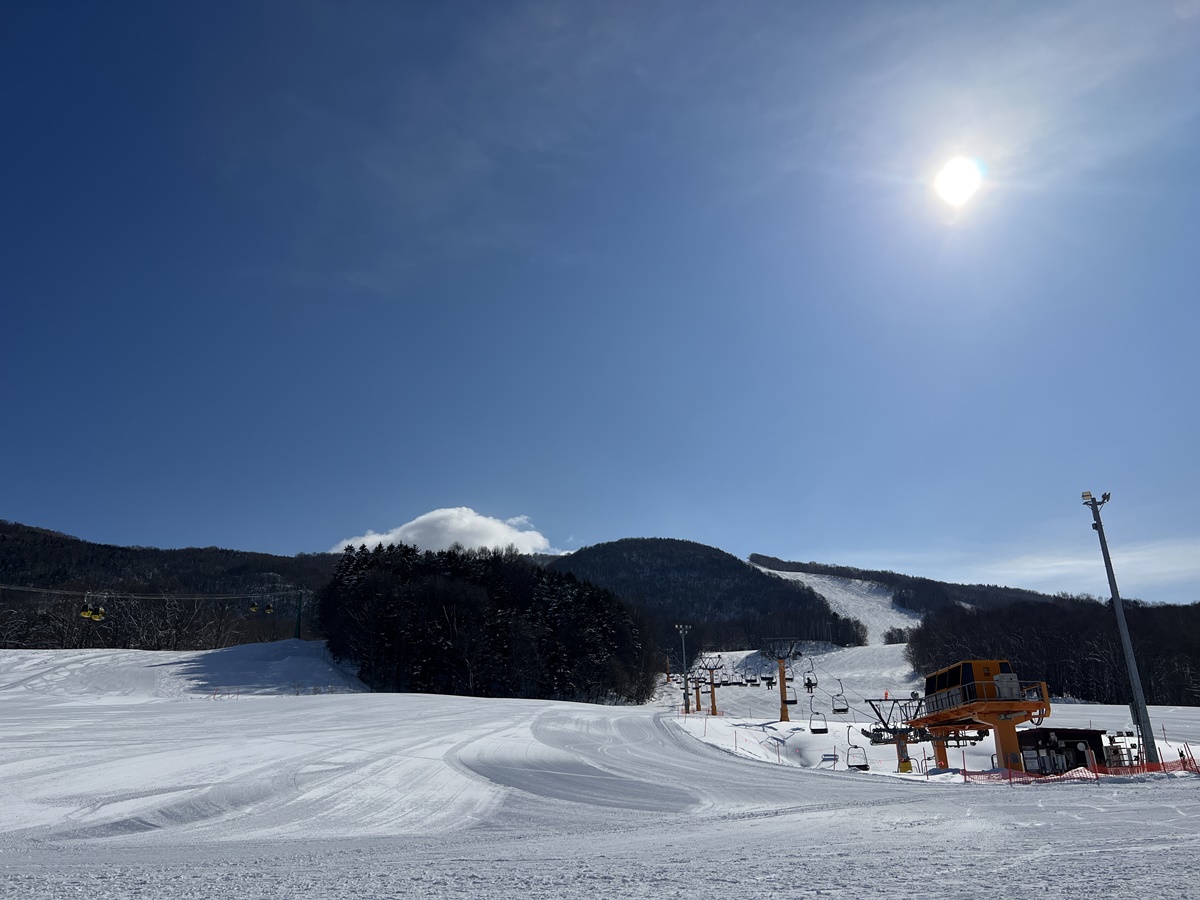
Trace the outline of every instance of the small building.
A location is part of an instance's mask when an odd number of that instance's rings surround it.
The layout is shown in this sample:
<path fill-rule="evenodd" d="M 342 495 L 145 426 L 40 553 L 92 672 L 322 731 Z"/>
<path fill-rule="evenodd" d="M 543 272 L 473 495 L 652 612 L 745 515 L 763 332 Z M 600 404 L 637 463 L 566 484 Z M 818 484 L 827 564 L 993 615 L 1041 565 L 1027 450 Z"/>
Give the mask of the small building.
<path fill-rule="evenodd" d="M 1050 775 L 1059 774 L 1079 768 L 1092 768 L 1094 764 L 1108 765 L 1105 741 L 1106 732 L 1098 729 L 1038 727 L 1016 731 L 1025 771 L 1032 774 Z"/>

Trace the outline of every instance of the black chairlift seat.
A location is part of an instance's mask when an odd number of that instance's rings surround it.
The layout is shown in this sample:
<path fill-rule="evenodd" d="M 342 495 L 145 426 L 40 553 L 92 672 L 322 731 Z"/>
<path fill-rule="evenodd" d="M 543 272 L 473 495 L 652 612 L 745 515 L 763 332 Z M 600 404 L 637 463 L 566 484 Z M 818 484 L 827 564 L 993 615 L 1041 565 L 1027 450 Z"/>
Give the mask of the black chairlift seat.
<path fill-rule="evenodd" d="M 865 749 L 859 745 L 855 744 L 850 736 L 850 727 L 847 725 L 847 736 L 848 748 L 846 754 L 846 764 L 848 768 L 856 769 L 862 771 L 869 771 L 869 763 Z"/>
<path fill-rule="evenodd" d="M 785 696 L 784 703 L 787 705 L 796 705 L 798 701 L 794 688 L 788 688 Z"/>
<path fill-rule="evenodd" d="M 843 714 L 849 711 L 849 705 L 843 691 L 841 680 L 837 679 L 839 683 L 839 692 L 832 697 L 832 710 L 834 714 Z"/>
<path fill-rule="evenodd" d="M 807 668 L 802 672 L 804 685 L 809 692 L 818 685 L 818 678 L 811 658 L 806 660 Z"/>
<path fill-rule="evenodd" d="M 816 711 L 812 700 L 810 697 L 810 708 L 809 731 L 813 734 L 824 734 L 829 732 L 826 718 L 823 714 Z"/>

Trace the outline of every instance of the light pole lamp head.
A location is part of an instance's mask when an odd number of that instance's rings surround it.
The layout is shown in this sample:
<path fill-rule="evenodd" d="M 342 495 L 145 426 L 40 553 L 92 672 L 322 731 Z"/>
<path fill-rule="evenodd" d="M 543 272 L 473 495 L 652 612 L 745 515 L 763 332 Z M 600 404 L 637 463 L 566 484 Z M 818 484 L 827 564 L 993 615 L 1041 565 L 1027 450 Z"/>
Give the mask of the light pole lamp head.
<path fill-rule="evenodd" d="M 1082 491 L 1082 499 L 1085 504 L 1093 500 L 1093 494 L 1089 491 Z"/>

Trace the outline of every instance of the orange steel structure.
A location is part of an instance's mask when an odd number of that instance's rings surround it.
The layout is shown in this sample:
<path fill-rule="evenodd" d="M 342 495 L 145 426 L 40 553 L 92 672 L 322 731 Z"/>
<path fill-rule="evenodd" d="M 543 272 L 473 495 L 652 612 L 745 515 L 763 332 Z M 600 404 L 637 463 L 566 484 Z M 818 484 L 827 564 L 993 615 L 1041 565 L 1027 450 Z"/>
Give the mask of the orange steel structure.
<path fill-rule="evenodd" d="M 1020 682 L 1007 660 L 967 660 L 927 675 L 925 697 L 902 704 L 905 723 L 908 727 L 927 730 L 932 738 L 936 764 L 940 768 L 948 768 L 947 745 L 952 742 L 958 745 L 975 739 L 988 730 L 994 732 L 997 764 L 1008 769 L 1025 771 L 1016 731 L 1016 725 L 1030 721 L 1040 721 L 1051 712 L 1046 682 Z"/>

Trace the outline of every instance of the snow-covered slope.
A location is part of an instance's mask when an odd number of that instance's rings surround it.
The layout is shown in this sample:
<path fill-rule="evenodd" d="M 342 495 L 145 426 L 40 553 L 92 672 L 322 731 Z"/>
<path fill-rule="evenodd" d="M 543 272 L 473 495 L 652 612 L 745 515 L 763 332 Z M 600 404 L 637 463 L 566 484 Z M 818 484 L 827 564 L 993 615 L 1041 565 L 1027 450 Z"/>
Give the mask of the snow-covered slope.
<path fill-rule="evenodd" d="M 740 898 L 877 896 L 881 892 L 975 900 L 983 883 L 1004 897 L 1107 897 L 1136 884 L 1138 895 L 1189 897 L 1200 847 L 1200 798 L 1195 777 L 1027 787 L 950 783 L 895 776 L 882 748 L 872 749 L 873 772 L 820 771 L 822 752 L 846 737 L 842 721 L 825 736 L 784 729 L 776 719 L 778 696 L 760 687 L 718 691 L 725 716 L 677 716 L 675 690 L 643 708 L 351 691 L 358 686 L 324 659 L 320 645 L 289 641 L 203 653 L 115 651 L 0 651 L 0 896 L 35 898 L 374 898 L 378 897 L 631 898 L 727 894 Z M 900 647 L 865 647 L 810 656 L 822 686 L 840 677 L 861 721 L 861 695 L 906 684 Z M 1151 710 L 1172 746 L 1200 735 L 1200 710 Z M 1075 705 L 1061 721 L 1118 729 L 1129 721 L 1124 708 Z"/>
<path fill-rule="evenodd" d="M 779 577 L 804 583 L 826 598 L 831 608 L 840 615 L 856 619 L 863 623 L 868 631 L 868 642 L 873 645 L 883 644 L 883 635 L 889 628 L 910 628 L 919 624 L 921 615 L 892 605 L 892 589 L 877 583 L 833 576 L 794 572 L 785 572 L 762 568 L 766 572 Z"/>

